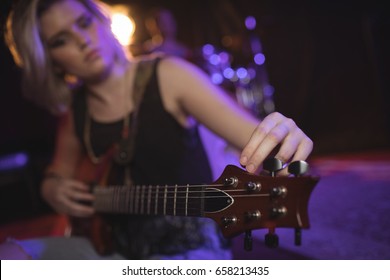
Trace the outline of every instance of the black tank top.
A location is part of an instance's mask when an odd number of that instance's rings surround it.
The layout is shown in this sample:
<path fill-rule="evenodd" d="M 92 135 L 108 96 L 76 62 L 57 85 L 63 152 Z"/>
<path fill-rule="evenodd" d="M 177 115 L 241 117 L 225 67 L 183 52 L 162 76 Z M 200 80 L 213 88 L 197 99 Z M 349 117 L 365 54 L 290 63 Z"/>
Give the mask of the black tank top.
<path fill-rule="evenodd" d="M 139 109 L 135 141 L 135 150 L 133 159 L 130 165 L 131 174 L 133 182 L 138 185 L 163 185 L 211 183 L 212 175 L 208 160 L 196 126 L 188 129 L 184 128 L 164 109 L 160 93 L 156 71 L 159 59 L 157 59 L 150 79 L 146 87 Z M 202 228 L 205 224 L 213 221 L 204 218 L 184 217 L 136 216 L 129 216 L 123 217 L 117 214 L 113 219 L 118 251 L 131 259 L 143 259 L 158 254 L 178 254 L 190 249 L 194 249 L 204 245 L 209 237 L 203 235 Z M 121 138 L 123 120 L 112 123 L 97 123 L 91 119 L 91 143 L 95 154 L 100 155 L 107 151 L 112 144 Z M 86 107 L 86 93 L 81 90 L 75 94 L 73 105 L 76 132 L 82 144 Z M 110 182 L 118 185 L 123 182 Z"/>

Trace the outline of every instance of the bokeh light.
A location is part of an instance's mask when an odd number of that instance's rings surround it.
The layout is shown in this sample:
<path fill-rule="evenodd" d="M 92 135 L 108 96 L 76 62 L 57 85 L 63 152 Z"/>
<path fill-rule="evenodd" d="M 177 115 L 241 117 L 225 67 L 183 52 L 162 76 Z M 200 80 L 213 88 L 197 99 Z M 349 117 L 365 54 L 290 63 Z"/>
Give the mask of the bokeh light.
<path fill-rule="evenodd" d="M 135 31 L 136 26 L 134 21 L 129 15 L 129 7 L 122 5 L 114 5 L 109 7 L 111 15 L 111 29 L 115 36 L 117 38 L 121 45 L 125 46 L 129 46 L 132 41 L 132 37 Z"/>

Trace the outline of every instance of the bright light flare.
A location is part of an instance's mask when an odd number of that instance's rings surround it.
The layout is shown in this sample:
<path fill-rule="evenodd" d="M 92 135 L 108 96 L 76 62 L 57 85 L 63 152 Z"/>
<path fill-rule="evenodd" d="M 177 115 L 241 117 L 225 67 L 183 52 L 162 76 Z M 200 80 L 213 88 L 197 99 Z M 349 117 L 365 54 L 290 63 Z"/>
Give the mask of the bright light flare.
<path fill-rule="evenodd" d="M 132 35 L 134 34 L 135 28 L 135 24 L 133 20 L 128 16 L 124 14 L 116 12 L 115 11 L 112 15 L 111 21 L 112 21 L 111 27 L 112 31 L 118 40 L 123 46 L 127 46 L 131 44 Z"/>

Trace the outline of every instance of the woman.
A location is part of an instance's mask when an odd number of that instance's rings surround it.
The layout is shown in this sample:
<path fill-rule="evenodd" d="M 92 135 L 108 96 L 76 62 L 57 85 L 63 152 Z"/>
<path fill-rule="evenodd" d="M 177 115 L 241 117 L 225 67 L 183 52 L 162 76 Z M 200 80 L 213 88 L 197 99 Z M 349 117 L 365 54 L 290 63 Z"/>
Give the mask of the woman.
<path fill-rule="evenodd" d="M 163 57 L 152 60 L 152 70 L 145 85 L 139 86 L 140 61 L 127 56 L 111 33 L 109 21 L 98 2 L 90 0 L 33 0 L 20 2 L 9 16 L 6 36 L 8 44 L 17 64 L 24 70 L 24 89 L 27 97 L 60 116 L 55 154 L 41 187 L 42 196 L 57 212 L 67 214 L 73 217 L 90 217 L 96 211 L 89 204 L 97 198 L 89 192 L 88 182 L 81 180 L 84 163 L 97 167 L 108 166 L 110 171 L 104 181 L 111 184 L 148 185 L 203 183 L 211 181 L 211 171 L 197 131 L 197 124 L 201 123 L 242 151 L 239 162 L 250 172 L 256 172 L 265 158 L 278 146 L 276 157 L 284 162 L 307 159 L 312 150 L 312 141 L 289 119 L 278 113 L 271 114 L 260 122 L 252 116 L 238 107 L 221 89 L 213 85 L 201 70 L 179 58 Z M 228 246 L 213 222 L 205 219 L 195 218 L 132 216 L 128 217 L 114 216 L 112 226 L 117 254 L 109 255 L 105 258 L 157 258 L 222 259 L 231 257 Z M 23 253 L 32 258 L 100 258 L 85 238 L 62 238 L 22 241 L 9 241 L 7 247 L 19 246 Z"/>

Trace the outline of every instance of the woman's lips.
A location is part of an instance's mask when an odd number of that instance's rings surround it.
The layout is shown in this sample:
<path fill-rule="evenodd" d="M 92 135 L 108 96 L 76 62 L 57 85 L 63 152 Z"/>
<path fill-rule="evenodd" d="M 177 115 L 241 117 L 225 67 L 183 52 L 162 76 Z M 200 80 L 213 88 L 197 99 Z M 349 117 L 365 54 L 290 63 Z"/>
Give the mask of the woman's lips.
<path fill-rule="evenodd" d="M 98 49 L 94 49 L 90 51 L 89 51 L 85 57 L 85 61 L 88 62 L 100 57 L 100 53 Z"/>

